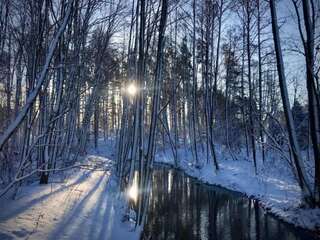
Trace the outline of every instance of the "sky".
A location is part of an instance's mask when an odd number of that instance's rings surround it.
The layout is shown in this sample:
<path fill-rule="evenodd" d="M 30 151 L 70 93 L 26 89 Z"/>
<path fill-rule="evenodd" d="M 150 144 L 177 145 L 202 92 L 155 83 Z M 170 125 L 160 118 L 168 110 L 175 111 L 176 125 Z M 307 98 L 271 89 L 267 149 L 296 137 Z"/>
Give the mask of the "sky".
<path fill-rule="evenodd" d="M 299 85 L 301 85 L 300 99 L 305 101 L 307 96 L 306 86 L 305 81 L 305 62 L 304 57 L 302 54 L 287 50 L 285 45 L 283 45 L 285 66 L 286 70 L 287 82 L 290 89 L 292 92 L 292 81 L 294 77 L 298 77 Z M 282 0 L 278 5 L 279 18 L 285 18 L 285 23 L 280 30 L 280 36 L 283 42 L 290 42 L 294 41 L 300 43 L 301 45 L 301 41 L 297 25 L 295 18 L 293 6 L 292 2 L 289 0 Z M 302 44 L 301 49 L 302 51 Z"/>
<path fill-rule="evenodd" d="M 305 83 L 305 64 L 303 55 L 299 53 L 295 52 L 291 50 L 294 42 L 298 47 L 300 44 L 300 50 L 302 50 L 301 42 L 298 29 L 293 5 L 291 0 L 281 0 L 276 2 L 279 25 L 281 22 L 280 35 L 282 46 L 283 54 L 285 65 L 285 69 L 289 94 L 293 101 L 293 90 L 294 88 L 293 79 L 297 79 L 299 83 L 298 98 L 299 96 L 300 101 L 305 102 L 307 98 L 307 93 Z M 224 15 L 223 30 L 227 30 L 234 25 L 239 25 L 239 20 L 236 15 L 229 12 Z M 117 42 L 123 43 L 125 37 L 127 41 L 128 35 L 128 31 L 124 32 L 122 28 L 122 31 L 117 34 Z M 270 38 L 267 44 L 273 44 L 272 38 L 271 23 L 270 26 L 264 30 L 264 37 Z M 184 9 L 188 9 L 191 5 L 192 1 L 190 0 L 185 2 L 190 6 Z M 266 16 L 269 18 L 269 10 L 268 8 Z M 191 13 L 191 8 L 189 12 Z"/>

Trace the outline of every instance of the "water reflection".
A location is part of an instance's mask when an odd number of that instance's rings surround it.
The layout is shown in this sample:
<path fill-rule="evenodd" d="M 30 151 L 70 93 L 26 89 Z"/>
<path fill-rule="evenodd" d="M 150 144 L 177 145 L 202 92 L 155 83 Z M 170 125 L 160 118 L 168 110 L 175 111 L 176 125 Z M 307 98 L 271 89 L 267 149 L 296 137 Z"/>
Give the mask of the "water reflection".
<path fill-rule="evenodd" d="M 313 239 L 308 235 L 304 234 L 268 215 L 263 212 L 256 202 L 236 193 L 217 187 L 207 186 L 196 182 L 180 172 L 167 169 L 168 168 L 159 168 L 153 171 L 152 180 L 152 186 L 150 190 L 149 201 L 147 208 L 144 228 L 141 239 L 221 239 L 257 239 L 261 240 L 270 239 L 279 239 L 283 240 L 292 239 Z"/>
<path fill-rule="evenodd" d="M 168 193 L 170 194 L 171 193 L 172 185 L 173 174 L 173 170 L 169 170 L 168 177 Z"/>
<path fill-rule="evenodd" d="M 132 185 L 128 188 L 127 193 L 128 196 L 130 200 L 132 200 L 136 205 L 138 198 L 138 174 L 137 170 L 134 174 L 134 176 Z"/>

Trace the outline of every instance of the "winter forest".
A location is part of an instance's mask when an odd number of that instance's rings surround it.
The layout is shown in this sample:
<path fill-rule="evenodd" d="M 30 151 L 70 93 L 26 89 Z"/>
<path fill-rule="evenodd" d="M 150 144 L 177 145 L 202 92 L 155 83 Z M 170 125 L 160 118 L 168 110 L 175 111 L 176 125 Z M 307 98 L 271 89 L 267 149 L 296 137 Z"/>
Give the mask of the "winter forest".
<path fill-rule="evenodd" d="M 0 0 L 0 239 L 244 239 L 320 239 L 320 0 Z"/>

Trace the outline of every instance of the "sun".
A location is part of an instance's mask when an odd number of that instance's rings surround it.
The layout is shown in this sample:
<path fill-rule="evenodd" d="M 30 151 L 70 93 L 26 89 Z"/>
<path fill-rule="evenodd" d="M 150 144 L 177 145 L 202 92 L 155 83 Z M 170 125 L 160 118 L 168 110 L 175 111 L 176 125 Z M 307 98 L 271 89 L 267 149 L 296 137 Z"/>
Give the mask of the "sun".
<path fill-rule="evenodd" d="M 138 90 L 137 86 L 133 83 L 132 83 L 128 85 L 126 89 L 126 92 L 131 96 L 135 96 L 137 94 Z"/>

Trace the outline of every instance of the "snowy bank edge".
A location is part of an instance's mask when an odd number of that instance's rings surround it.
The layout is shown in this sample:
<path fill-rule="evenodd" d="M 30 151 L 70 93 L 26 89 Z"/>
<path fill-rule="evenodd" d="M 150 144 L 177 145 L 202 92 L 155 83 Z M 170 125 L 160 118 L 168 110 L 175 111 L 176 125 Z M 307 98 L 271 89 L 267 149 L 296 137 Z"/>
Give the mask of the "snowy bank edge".
<path fill-rule="evenodd" d="M 288 224 L 303 231 L 307 231 L 315 237 L 320 239 L 320 219 L 312 224 L 304 224 L 307 217 L 306 211 L 312 211 L 312 209 L 300 209 L 294 208 L 286 210 L 275 206 L 271 203 L 262 195 L 249 194 L 246 192 L 242 191 L 242 188 L 236 184 L 226 185 L 216 182 L 212 179 L 204 179 L 198 176 L 199 170 L 192 168 L 192 172 L 190 168 L 180 166 L 176 167 L 175 164 L 162 158 L 158 159 L 156 157 L 155 162 L 155 166 L 163 166 L 172 168 L 176 170 L 181 171 L 188 176 L 201 183 L 213 186 L 217 186 L 232 191 L 239 193 L 250 199 L 258 201 L 259 205 L 264 209 L 266 213 L 276 218 L 286 224 Z M 303 218 L 303 213 L 305 215 Z"/>

